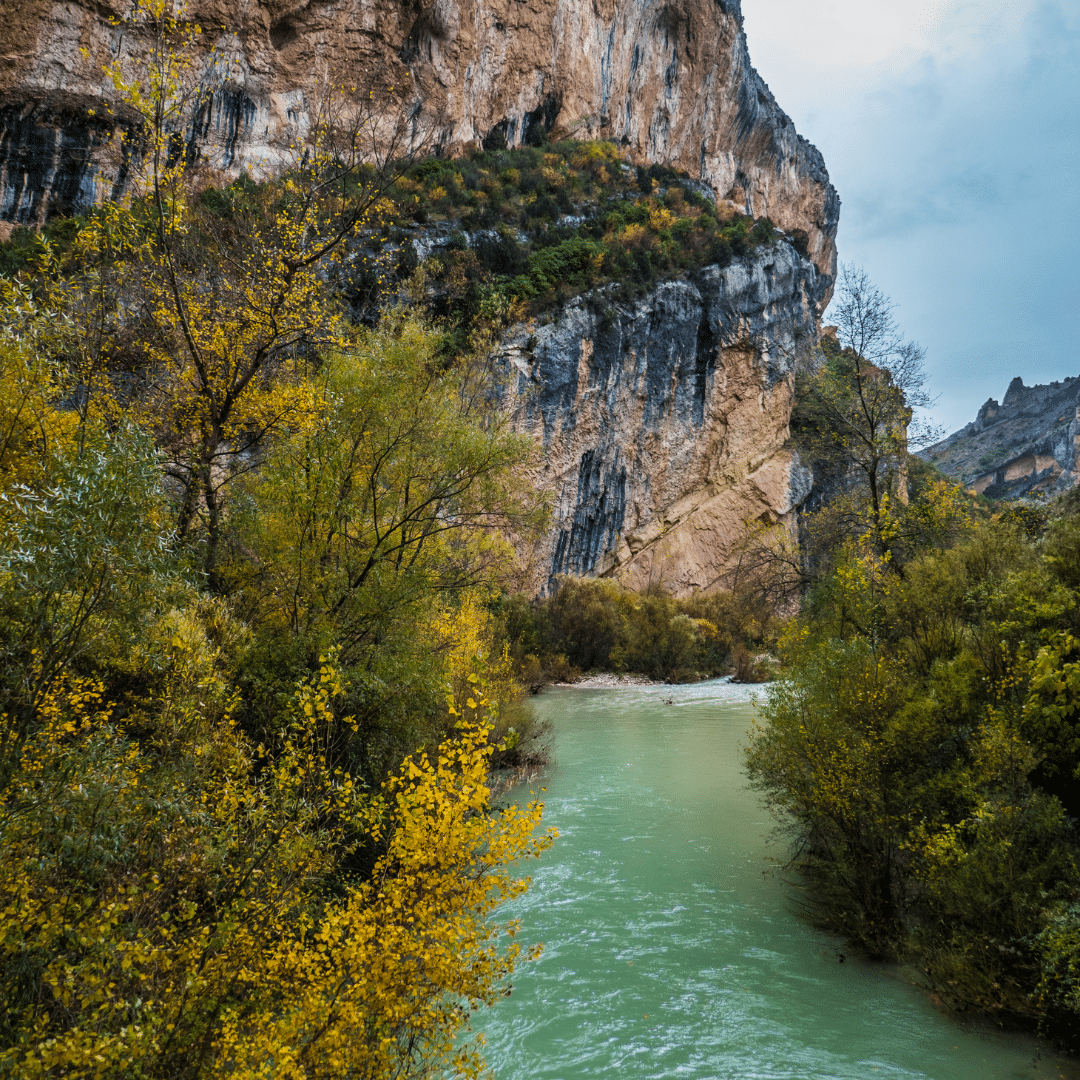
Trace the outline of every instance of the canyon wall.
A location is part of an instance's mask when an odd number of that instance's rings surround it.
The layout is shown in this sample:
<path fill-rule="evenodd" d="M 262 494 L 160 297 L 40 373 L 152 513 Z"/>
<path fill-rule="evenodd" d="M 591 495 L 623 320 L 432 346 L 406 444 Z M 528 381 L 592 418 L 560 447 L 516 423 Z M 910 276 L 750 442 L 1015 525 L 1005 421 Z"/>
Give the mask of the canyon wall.
<path fill-rule="evenodd" d="M 554 524 L 532 556 L 530 588 L 545 591 L 558 573 L 607 574 L 636 589 L 658 584 L 679 595 L 720 586 L 734 548 L 750 525 L 793 527 L 795 509 L 811 488 L 812 476 L 785 445 L 791 408 L 793 359 L 817 339 L 816 309 L 830 282 L 788 242 L 781 241 L 723 269 L 710 265 L 687 280 L 667 282 L 637 304 L 604 308 L 603 292 L 571 304 L 556 322 L 517 334 L 502 355 L 517 373 L 516 402 L 521 428 L 534 434 L 543 449 L 528 481 L 554 495 Z"/>
<path fill-rule="evenodd" d="M 1000 404 L 992 397 L 980 408 L 975 420 L 940 442 L 921 451 L 919 456 L 979 493 L 995 498 L 1015 498 L 1058 494 L 1080 483 L 1080 376 L 1048 384 L 1025 386 L 1022 377 L 1013 378 Z"/>
<path fill-rule="evenodd" d="M 718 197 L 755 216 L 768 216 L 789 233 L 823 273 L 833 275 L 839 203 L 818 151 L 799 135 L 749 61 L 738 0 L 247 0 L 187 0 L 185 15 L 203 29 L 196 74 L 209 95 L 194 124 L 205 155 L 226 171 L 270 169 L 302 131 L 328 87 L 395 87 L 404 108 L 420 108 L 434 145 L 447 154 L 494 138 L 517 146 L 544 130 L 553 135 L 617 139 L 633 162 L 674 164 L 711 186 Z M 115 96 L 102 68 L 115 61 L 134 74 L 150 48 L 144 31 L 121 23 L 133 7 L 128 0 L 3 0 L 4 62 L 0 71 L 0 219 L 25 223 L 84 207 L 99 187 L 100 149 L 116 123 L 102 106 Z"/>
<path fill-rule="evenodd" d="M 749 256 L 663 284 L 633 305 L 609 303 L 603 291 L 570 303 L 553 318 L 510 335 L 501 358 L 516 374 L 511 406 L 542 447 L 541 464 L 524 480 L 552 493 L 554 523 L 531 556 L 529 586 L 543 592 L 560 572 L 612 574 L 635 588 L 659 583 L 680 594 L 717 586 L 748 522 L 789 526 L 813 479 L 785 447 L 796 357 L 814 344 L 834 280 L 839 202 L 818 151 L 799 135 L 749 61 L 738 0 L 240 0 L 188 0 L 186 16 L 203 27 L 194 72 L 203 96 L 183 135 L 188 155 L 228 176 L 246 168 L 256 175 L 278 168 L 288 145 L 300 139 L 329 87 L 394 88 L 398 108 L 417 118 L 413 134 L 443 154 L 571 136 L 614 139 L 630 162 L 674 164 L 738 211 L 772 219 L 785 234 Z M 6 55 L 0 74 L 0 221 L 33 225 L 117 193 L 124 165 L 108 155 L 130 114 L 108 108 L 113 92 L 101 69 L 113 61 L 134 75 L 150 47 L 144 31 L 124 24 L 131 0 L 4 0 Z"/>

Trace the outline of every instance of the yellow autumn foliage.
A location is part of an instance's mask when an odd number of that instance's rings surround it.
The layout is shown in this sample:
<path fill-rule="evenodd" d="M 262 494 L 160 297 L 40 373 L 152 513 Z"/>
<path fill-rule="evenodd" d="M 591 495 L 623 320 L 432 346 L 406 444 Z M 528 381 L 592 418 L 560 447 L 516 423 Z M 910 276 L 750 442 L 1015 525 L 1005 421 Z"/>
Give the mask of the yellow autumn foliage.
<path fill-rule="evenodd" d="M 276 750 L 250 744 L 225 710 L 208 729 L 193 714 L 188 742 L 163 758 L 152 742 L 131 737 L 94 680 L 65 675 L 54 680 L 32 717 L 5 715 L 2 748 L 6 784 L 0 844 L 0 963 L 22 992 L 8 1000 L 0 1074 L 24 1077 L 170 1076 L 385 1077 L 480 1073 L 479 1047 L 460 1039 L 472 1010 L 493 1000 L 521 954 L 516 923 L 493 924 L 491 913 L 527 886 L 509 866 L 551 844 L 551 835 L 537 835 L 541 804 L 491 813 L 486 777 L 490 743 L 479 700 L 435 754 L 411 759 L 376 793 L 328 763 L 322 736 L 339 723 L 333 704 L 342 692 L 341 673 L 329 655 L 317 675 L 297 688 L 290 731 Z M 370 875 L 346 869 L 362 848 L 379 850 Z M 175 646 L 181 665 L 190 649 L 178 636 Z"/>
<path fill-rule="evenodd" d="M 142 373 L 140 394 L 125 396 L 123 406 L 167 450 L 169 476 L 182 490 L 177 528 L 181 536 L 203 541 L 204 569 L 215 586 L 231 482 L 246 471 L 248 457 L 272 435 L 308 428 L 327 409 L 309 378 L 317 350 L 343 343 L 339 303 L 326 281 L 350 273 L 347 240 L 383 221 L 392 208 L 383 196 L 399 166 L 371 168 L 368 126 L 388 102 L 356 94 L 348 107 L 332 94 L 312 106 L 311 124 L 277 180 L 257 184 L 245 173 L 220 192 L 205 187 L 221 180 L 209 149 L 197 167 L 176 149 L 178 133 L 189 128 L 211 86 L 200 72 L 195 43 L 202 33 L 170 0 L 145 0 L 117 21 L 118 31 L 135 35 L 145 44 L 138 59 L 123 55 L 104 70 L 128 119 L 138 117 L 138 130 L 121 128 L 112 149 L 128 173 L 123 198 L 92 213 L 75 242 L 64 282 L 49 286 L 58 307 L 78 323 L 104 329 L 69 343 L 79 384 L 96 408 L 121 408 L 104 374 L 129 335 L 125 365 L 136 364 Z M 133 340 L 122 311 L 139 310 L 141 323 Z"/>
<path fill-rule="evenodd" d="M 650 228 L 658 232 L 671 227 L 676 220 L 676 216 L 668 209 L 661 204 L 652 200 L 646 200 L 648 211 Z"/>
<path fill-rule="evenodd" d="M 392 175 L 363 161 L 362 132 L 324 109 L 281 178 L 208 189 L 172 151 L 198 93 L 187 49 L 200 28 L 184 23 L 168 0 L 147 0 L 120 21 L 149 43 L 140 71 L 127 59 L 108 70 L 120 100 L 143 121 L 126 197 L 90 212 L 63 252 L 42 240 L 32 280 L 0 281 L 0 978 L 0 1077 L 399 1077 L 480 1073 L 479 1047 L 466 1039 L 471 1011 L 494 1000 L 522 952 L 515 924 L 493 916 L 528 884 L 512 867 L 552 842 L 538 831 L 541 804 L 495 809 L 486 778 L 505 737 L 491 727 L 515 692 L 506 655 L 493 652 L 485 596 L 507 555 L 497 530 L 532 513 L 508 475 L 526 447 L 493 413 L 490 364 L 471 354 L 447 365 L 439 334 L 404 317 L 369 332 L 346 328 L 327 278 L 350 273 L 346 242 L 390 210 L 380 196 Z"/>
<path fill-rule="evenodd" d="M 494 619 L 486 602 L 490 598 L 476 590 L 465 593 L 455 609 L 444 609 L 437 614 L 432 623 L 433 646 L 444 658 L 448 683 L 448 701 L 460 703 L 481 700 L 485 701 L 485 714 L 494 721 L 501 708 L 521 698 L 521 689 L 513 677 L 514 666 L 506 644 L 500 649 L 495 646 Z"/>
<path fill-rule="evenodd" d="M 63 412 L 55 406 L 63 385 L 58 367 L 48 361 L 47 342 L 43 340 L 52 336 L 49 329 L 52 313 L 44 309 L 28 285 L 0 278 L 0 480 L 5 488 L 38 482 L 48 473 L 48 460 L 72 440 L 76 425 L 76 416 L 72 411 Z"/>

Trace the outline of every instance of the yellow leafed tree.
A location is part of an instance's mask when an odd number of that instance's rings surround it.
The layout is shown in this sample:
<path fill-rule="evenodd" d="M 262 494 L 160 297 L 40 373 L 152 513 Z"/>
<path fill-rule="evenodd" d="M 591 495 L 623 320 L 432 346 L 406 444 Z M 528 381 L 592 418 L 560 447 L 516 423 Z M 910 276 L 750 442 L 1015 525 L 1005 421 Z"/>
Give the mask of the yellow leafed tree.
<path fill-rule="evenodd" d="M 206 189 L 207 182 L 221 179 L 210 161 L 201 163 L 190 132 L 209 90 L 196 68 L 194 43 L 203 31 L 175 14 L 171 0 L 149 0 L 134 7 L 123 28 L 142 42 L 138 58 L 118 57 L 109 70 L 127 127 L 122 150 L 128 176 L 122 223 L 101 224 L 109 215 L 97 215 L 84 231 L 79 253 L 84 262 L 112 252 L 116 234 L 126 235 L 123 266 L 114 269 L 113 291 L 142 318 L 133 351 L 143 371 L 139 410 L 169 454 L 168 472 L 183 492 L 177 523 L 181 537 L 196 533 L 205 539 L 204 568 L 215 589 L 227 485 L 271 431 L 302 427 L 319 409 L 305 375 L 318 350 L 339 340 L 337 302 L 328 283 L 346 271 L 348 240 L 382 221 L 387 208 L 382 194 L 409 159 L 418 126 L 391 87 L 373 87 L 338 101 L 329 98 L 316 108 L 302 145 L 293 146 L 291 160 L 279 162 L 280 179 L 257 184 L 245 174 L 222 191 Z"/>
<path fill-rule="evenodd" d="M 528 883 L 510 872 L 514 860 L 543 851 L 552 836 L 537 834 L 541 804 L 493 812 L 486 777 L 490 747 L 486 725 L 467 718 L 434 755 L 410 759 L 375 795 L 328 765 L 319 735 L 337 723 L 332 707 L 342 685 L 330 657 L 317 676 L 297 690 L 292 731 L 277 753 L 248 744 L 231 721 L 229 706 L 200 715 L 209 687 L 188 698 L 189 724 L 173 727 L 167 758 L 154 751 L 154 740 L 128 738 L 94 680 L 59 677 L 39 704 L 34 731 L 15 740 L 6 716 L 2 759 L 7 777 L 0 854 L 0 973 L 6 986 L 0 1073 L 24 1077 L 165 1076 L 392 1077 L 480 1073 L 478 1046 L 460 1041 L 472 1010 L 494 1000 L 520 954 L 516 923 L 493 924 L 490 915 Z M 359 851 L 376 845 L 379 854 L 369 875 L 348 871 Z M 191 642 L 176 638 L 178 680 L 191 672 Z"/>

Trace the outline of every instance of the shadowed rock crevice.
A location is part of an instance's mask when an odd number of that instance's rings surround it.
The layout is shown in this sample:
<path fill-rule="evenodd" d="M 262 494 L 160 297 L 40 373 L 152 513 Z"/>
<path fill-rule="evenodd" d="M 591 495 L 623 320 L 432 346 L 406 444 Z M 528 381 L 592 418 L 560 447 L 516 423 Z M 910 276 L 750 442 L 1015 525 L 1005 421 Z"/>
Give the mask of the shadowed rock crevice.
<path fill-rule="evenodd" d="M 193 164 L 200 157 L 200 148 L 208 143 L 212 132 L 216 133 L 217 157 L 211 164 L 216 168 L 229 170 L 236 160 L 239 147 L 246 136 L 257 115 L 257 105 L 239 86 L 226 84 L 201 97 L 192 119 L 187 150 L 188 161 Z"/>
<path fill-rule="evenodd" d="M 618 453 L 608 467 L 597 450 L 587 450 L 581 457 L 573 521 L 569 529 L 561 529 L 556 540 L 551 572 L 548 582 L 549 587 L 554 585 L 555 576 L 562 573 L 587 574 L 594 572 L 604 556 L 613 555 L 621 537 L 626 507 L 627 470 L 618 462 Z"/>
<path fill-rule="evenodd" d="M 124 174 L 106 154 L 113 143 L 119 123 L 109 115 L 89 115 L 99 102 L 79 95 L 61 93 L 39 94 L 22 98 L 10 96 L 0 102 L 0 219 L 22 225 L 40 224 L 53 217 L 78 213 L 102 196 L 115 194 L 112 186 L 102 191 L 100 174 L 106 170 L 122 183 Z"/>
<path fill-rule="evenodd" d="M 538 146 L 542 145 L 548 135 L 553 129 L 561 107 L 557 93 L 548 93 L 536 108 L 524 114 L 522 122 L 522 143 L 527 145 Z"/>

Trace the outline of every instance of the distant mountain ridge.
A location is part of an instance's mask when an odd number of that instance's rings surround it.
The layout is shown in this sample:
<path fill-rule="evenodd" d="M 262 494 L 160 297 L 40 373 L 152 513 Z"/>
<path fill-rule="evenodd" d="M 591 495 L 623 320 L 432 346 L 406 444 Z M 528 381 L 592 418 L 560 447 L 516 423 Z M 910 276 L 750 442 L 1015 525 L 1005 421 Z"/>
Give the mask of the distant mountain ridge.
<path fill-rule="evenodd" d="M 983 404 L 973 422 L 939 442 L 919 452 L 919 457 L 978 492 L 997 499 L 1059 494 L 1080 482 L 1080 376 L 1028 388 L 1019 376 L 1012 380 L 1000 404 L 993 397 Z"/>

